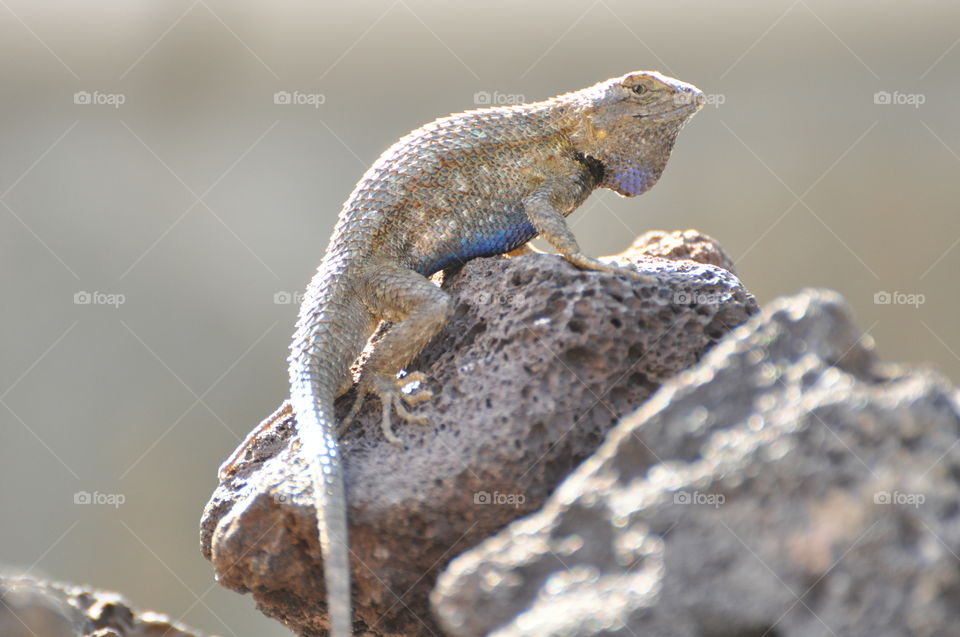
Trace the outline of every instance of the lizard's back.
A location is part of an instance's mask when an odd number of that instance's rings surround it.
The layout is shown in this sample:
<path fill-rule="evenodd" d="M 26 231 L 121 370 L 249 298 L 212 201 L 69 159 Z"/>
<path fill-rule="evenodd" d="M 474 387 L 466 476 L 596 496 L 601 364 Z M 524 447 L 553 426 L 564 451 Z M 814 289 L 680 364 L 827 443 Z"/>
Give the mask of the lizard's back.
<path fill-rule="evenodd" d="M 426 275 L 478 256 L 490 256 L 507 252 L 530 240 L 536 233 L 524 212 L 523 200 L 551 173 L 551 162 L 575 162 L 572 146 L 558 124 L 558 114 L 545 105 L 536 104 L 470 111 L 445 117 L 420 127 L 390 146 L 364 175 L 345 204 L 328 250 L 328 257 L 378 259 L 394 262 Z M 585 184 L 585 198 L 591 184 Z"/>

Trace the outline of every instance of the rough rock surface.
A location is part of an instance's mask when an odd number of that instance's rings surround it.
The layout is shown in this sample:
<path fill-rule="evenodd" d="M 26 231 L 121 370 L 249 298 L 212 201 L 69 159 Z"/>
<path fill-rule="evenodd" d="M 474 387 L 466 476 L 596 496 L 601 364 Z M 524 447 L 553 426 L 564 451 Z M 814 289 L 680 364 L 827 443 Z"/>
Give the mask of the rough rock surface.
<path fill-rule="evenodd" d="M 671 379 L 651 400 L 617 426 L 600 449 L 559 487 L 540 512 L 518 521 L 453 561 L 439 579 L 431 600 L 441 624 L 450 635 L 590 635 L 803 637 L 825 635 L 885 637 L 960 635 L 960 396 L 947 380 L 933 371 L 878 365 L 869 340 L 852 325 L 845 302 L 833 292 L 811 291 L 776 301 L 710 351 L 699 365 Z"/>
<path fill-rule="evenodd" d="M 693 229 L 682 231 L 649 231 L 639 236 L 623 254 L 634 254 L 671 259 L 684 259 L 717 266 L 735 273 L 733 262 L 722 250 L 718 250 L 716 240 L 711 237 Z"/>
<path fill-rule="evenodd" d="M 200 637 L 200 633 L 193 632 L 163 615 L 135 610 L 118 594 L 74 586 L 9 576 L 0 576 L 0 636 L 5 637 Z"/>
<path fill-rule="evenodd" d="M 428 426 L 401 424 L 395 428 L 406 445 L 401 450 L 387 442 L 379 431 L 379 405 L 372 399 L 343 441 L 347 478 L 357 627 L 379 635 L 418 635 L 436 631 L 426 601 L 437 571 L 451 559 L 516 518 L 539 507 L 557 484 L 599 445 L 608 429 L 656 390 L 665 379 L 696 362 L 707 349 L 756 310 L 754 299 L 728 270 L 687 260 L 652 259 L 635 250 L 629 256 L 657 279 L 657 285 L 641 285 L 625 277 L 581 271 L 555 256 L 541 255 L 473 260 L 443 283 L 457 301 L 456 315 L 411 367 L 427 373 L 435 398 L 417 409 L 430 420 Z M 237 591 L 252 592 L 260 608 L 303 636 L 324 634 L 325 599 L 307 459 L 301 458 L 290 411 L 284 407 L 258 427 L 220 471 L 221 483 L 204 512 L 201 534 L 204 555 L 213 562 L 220 584 Z M 338 403 L 341 415 L 353 398 L 348 395 Z"/>

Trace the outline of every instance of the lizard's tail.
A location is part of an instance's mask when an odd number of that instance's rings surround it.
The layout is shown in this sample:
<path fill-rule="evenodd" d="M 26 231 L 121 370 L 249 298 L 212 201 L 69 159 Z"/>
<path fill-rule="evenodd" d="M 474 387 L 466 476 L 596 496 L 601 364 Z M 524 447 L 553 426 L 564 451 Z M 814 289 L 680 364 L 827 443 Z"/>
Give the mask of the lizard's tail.
<path fill-rule="evenodd" d="M 347 298 L 312 298 L 308 291 L 291 349 L 289 364 L 291 388 L 291 405 L 296 416 L 298 433 L 304 455 L 309 461 L 313 477 L 319 535 L 322 552 L 331 637 L 349 637 L 352 633 L 350 568 L 346 503 L 342 459 L 337 446 L 337 428 L 334 410 L 334 402 L 338 388 L 348 376 L 350 366 L 361 351 L 366 338 L 360 329 L 351 334 L 344 333 L 364 312 Z"/>
<path fill-rule="evenodd" d="M 309 459 L 312 472 L 320 542 L 323 555 L 323 563 L 331 637 L 349 637 L 352 633 L 352 618 L 350 594 L 350 570 L 343 469 L 336 443 L 336 425 L 333 413 L 333 395 L 319 396 L 315 402 L 312 395 L 302 393 L 303 387 L 292 384 L 291 400 L 298 424 L 297 428 L 305 457 Z"/>

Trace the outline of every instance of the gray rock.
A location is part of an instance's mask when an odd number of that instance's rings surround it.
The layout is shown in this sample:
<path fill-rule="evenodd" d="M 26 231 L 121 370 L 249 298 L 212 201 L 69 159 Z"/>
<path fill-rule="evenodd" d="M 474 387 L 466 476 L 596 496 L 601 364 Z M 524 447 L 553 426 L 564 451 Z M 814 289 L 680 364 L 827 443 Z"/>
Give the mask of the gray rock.
<path fill-rule="evenodd" d="M 626 255 L 635 254 L 677 260 L 690 260 L 701 263 L 715 265 L 736 274 L 734 264 L 725 252 L 719 249 L 715 239 L 694 229 L 689 229 L 684 231 L 649 231 L 637 237 L 633 243 L 624 254 Z"/>
<path fill-rule="evenodd" d="M 559 487 L 540 512 L 520 520 L 453 561 L 440 577 L 431 601 L 441 624 L 449 635 L 533 635 L 754 636 L 758 637 L 960 635 L 960 488 L 960 397 L 948 381 L 934 371 L 879 365 L 869 340 L 854 327 L 843 299 L 833 292 L 811 291 L 776 301 L 710 351 L 701 363 L 667 382 L 653 398 L 617 426 L 600 449 Z"/>
<path fill-rule="evenodd" d="M 87 588 L 18 577 L 0 575 L 0 636 L 5 637 L 200 637 L 200 633 L 196 633 L 161 614 L 135 610 L 119 594 Z"/>
<path fill-rule="evenodd" d="M 598 447 L 608 429 L 647 398 L 665 379 L 696 362 L 711 345 L 757 310 L 753 298 L 728 270 L 687 260 L 652 259 L 637 251 L 619 257 L 633 261 L 656 278 L 657 285 L 641 285 L 624 277 L 581 271 L 555 256 L 539 255 L 474 260 L 443 284 L 457 300 L 457 312 L 449 324 L 410 367 L 427 373 L 435 398 L 417 409 L 429 418 L 430 426 L 399 424 L 395 429 L 406 445 L 401 450 L 387 442 L 379 431 L 379 405 L 372 399 L 343 441 L 347 478 L 357 627 L 378 635 L 410 635 L 436 632 L 427 601 L 437 571 L 451 559 L 520 516 L 537 509 L 560 481 Z M 220 584 L 253 595 L 260 609 L 302 635 L 323 635 L 326 626 L 324 589 L 307 460 L 300 456 L 291 412 L 284 406 L 254 431 L 221 470 L 221 482 L 205 511 L 201 532 L 204 555 L 213 562 Z M 712 241 L 697 234 L 698 252 L 718 260 L 727 259 Z M 342 415 L 353 397 L 347 396 L 337 404 Z"/>

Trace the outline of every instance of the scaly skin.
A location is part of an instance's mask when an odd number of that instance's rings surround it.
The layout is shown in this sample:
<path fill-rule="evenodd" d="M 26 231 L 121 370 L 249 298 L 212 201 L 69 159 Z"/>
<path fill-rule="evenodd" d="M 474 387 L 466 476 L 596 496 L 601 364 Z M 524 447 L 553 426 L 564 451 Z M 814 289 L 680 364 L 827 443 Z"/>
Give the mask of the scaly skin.
<path fill-rule="evenodd" d="M 382 403 L 382 431 L 389 440 L 400 443 L 389 422 L 393 411 L 406 420 L 421 421 L 406 408 L 430 397 L 428 389 L 407 395 L 400 388 L 423 377 L 415 372 L 398 381 L 398 375 L 445 324 L 455 306 L 452 299 L 426 277 L 473 258 L 522 251 L 528 241 L 540 235 L 570 262 L 585 269 L 620 273 L 648 282 L 639 272 L 606 264 L 582 253 L 565 219 L 595 188 L 607 188 L 631 197 L 652 188 L 664 169 L 679 130 L 704 102 L 697 88 L 654 72 L 634 72 L 540 102 L 475 110 L 442 118 L 415 130 L 389 148 L 364 175 L 344 205 L 325 256 L 306 292 L 290 354 L 291 400 L 305 454 L 315 459 L 314 483 L 332 637 L 351 635 L 350 570 L 343 471 L 333 401 L 352 386 L 350 368 L 381 321 L 394 323 L 367 360 L 361 372 L 357 399 L 346 425 L 369 393 L 377 395 Z"/>

